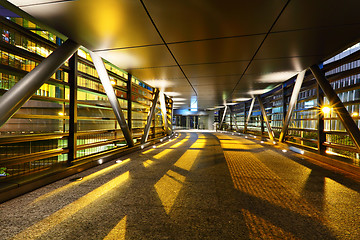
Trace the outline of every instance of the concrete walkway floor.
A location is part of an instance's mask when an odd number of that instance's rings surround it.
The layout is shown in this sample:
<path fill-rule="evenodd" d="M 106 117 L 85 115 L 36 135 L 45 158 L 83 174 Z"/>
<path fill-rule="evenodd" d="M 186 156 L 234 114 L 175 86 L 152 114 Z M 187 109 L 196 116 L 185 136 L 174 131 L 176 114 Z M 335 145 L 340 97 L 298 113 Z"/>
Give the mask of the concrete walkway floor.
<path fill-rule="evenodd" d="M 54 183 L 22 196 L 4 203 L 0 207 L 0 239 L 192 239 L 360 239 L 360 184 L 311 164 L 295 154 L 268 147 L 256 140 L 250 140 L 243 137 L 211 132 L 181 132 L 179 137 L 174 140 L 122 158 L 120 164 L 113 161 Z"/>

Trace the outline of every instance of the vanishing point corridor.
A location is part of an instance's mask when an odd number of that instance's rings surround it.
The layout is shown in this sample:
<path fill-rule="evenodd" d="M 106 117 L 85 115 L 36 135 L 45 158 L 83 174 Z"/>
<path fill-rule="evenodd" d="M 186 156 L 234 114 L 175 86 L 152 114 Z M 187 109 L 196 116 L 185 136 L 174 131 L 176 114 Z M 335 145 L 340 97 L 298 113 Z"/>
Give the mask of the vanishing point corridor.
<path fill-rule="evenodd" d="M 0 208 L 1 239 L 360 239 L 360 230 L 358 223 L 360 216 L 360 187 L 359 183 L 312 164 L 298 154 L 283 151 L 259 140 L 215 132 L 179 132 L 178 138 L 123 157 L 116 161 L 109 162 L 46 186 L 2 204 Z"/>

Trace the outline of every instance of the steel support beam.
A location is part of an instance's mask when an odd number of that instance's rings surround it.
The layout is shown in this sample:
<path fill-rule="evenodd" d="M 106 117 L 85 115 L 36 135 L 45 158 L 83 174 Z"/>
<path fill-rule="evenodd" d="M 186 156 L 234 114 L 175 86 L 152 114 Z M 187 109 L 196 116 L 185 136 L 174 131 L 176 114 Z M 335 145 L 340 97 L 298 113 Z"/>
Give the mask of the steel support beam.
<path fill-rule="evenodd" d="M 78 58 L 77 54 L 73 54 L 73 55 L 69 60 L 69 65 L 70 69 L 69 76 L 69 126 L 68 149 L 68 165 L 71 165 L 73 161 L 74 161 L 76 157 L 77 147 L 77 133 L 78 129 L 77 120 L 77 79 L 78 73 L 77 68 L 78 62 Z"/>
<path fill-rule="evenodd" d="M 233 120 L 236 130 L 237 131 L 239 131 L 239 128 L 237 124 L 236 118 L 235 115 L 236 117 L 235 113 L 231 113 L 231 116 Z"/>
<path fill-rule="evenodd" d="M 260 97 L 258 96 L 256 97 L 259 103 L 263 118 L 266 124 L 268 133 L 270 140 L 274 141 L 274 134 L 272 130 L 268 119 L 267 116 L 265 108 L 262 102 Z"/>
<path fill-rule="evenodd" d="M 298 97 L 304 78 L 306 70 L 304 70 L 298 74 L 297 77 L 292 93 L 289 104 L 288 109 L 286 113 L 286 116 L 283 122 L 283 125 L 281 133 L 280 132 L 279 142 L 283 142 L 288 129 L 288 126 L 294 109 L 295 109 L 297 102 Z"/>
<path fill-rule="evenodd" d="M 45 59 L 36 67 L 32 71 L 27 74 L 17 83 L 0 98 L 0 127 L 4 125 L 22 106 L 25 102 L 29 100 L 34 93 L 62 66 L 62 64 L 72 56 L 80 46 L 80 45 L 68 39 L 51 54 Z"/>
<path fill-rule="evenodd" d="M 283 114 L 282 119 L 283 123 L 284 122 L 286 118 L 287 105 L 286 104 L 286 85 L 284 82 L 282 85 L 282 103 L 283 107 L 282 116 Z"/>
<path fill-rule="evenodd" d="M 106 68 L 102 59 L 97 54 L 92 52 L 93 51 L 89 51 L 91 57 L 93 61 L 95 67 L 105 91 L 111 105 L 116 118 L 118 122 L 123 133 L 125 139 L 129 147 L 133 147 L 134 145 L 132 135 L 126 122 L 125 117 L 122 110 L 117 97 L 111 84 Z"/>
<path fill-rule="evenodd" d="M 250 119 L 254 105 L 255 101 L 255 98 L 253 98 L 249 109 L 247 117 L 245 121 L 245 125 L 244 127 L 246 133 L 247 130 L 247 126 L 250 120 Z"/>
<path fill-rule="evenodd" d="M 224 111 L 220 124 L 220 129 L 222 129 L 222 126 L 225 119 L 226 114 L 228 107 L 226 104 L 225 107 Z"/>
<path fill-rule="evenodd" d="M 159 96 L 159 92 L 161 92 L 157 89 L 154 89 L 154 94 L 150 109 L 149 113 L 148 114 L 146 125 L 144 129 L 144 132 L 141 140 L 141 144 L 147 143 L 146 142 L 148 138 L 149 132 L 151 125 L 154 114 L 155 114 L 156 106 Z"/>
<path fill-rule="evenodd" d="M 165 94 L 162 92 L 159 93 L 160 107 L 163 121 L 166 135 L 171 135 L 171 130 L 170 132 L 169 127 L 167 113 L 166 105 Z"/>
<path fill-rule="evenodd" d="M 314 76 L 330 103 L 332 108 L 334 109 L 354 143 L 358 150 L 360 150 L 360 131 L 358 127 L 341 101 L 321 70 L 318 65 L 314 65 L 310 67 L 310 69 Z"/>

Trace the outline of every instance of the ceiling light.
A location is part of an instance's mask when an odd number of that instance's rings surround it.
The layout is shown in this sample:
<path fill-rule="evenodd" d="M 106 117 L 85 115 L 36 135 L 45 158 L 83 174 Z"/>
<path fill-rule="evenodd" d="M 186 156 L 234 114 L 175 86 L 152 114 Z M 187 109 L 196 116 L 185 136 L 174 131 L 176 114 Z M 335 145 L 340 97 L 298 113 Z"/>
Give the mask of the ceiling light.
<path fill-rule="evenodd" d="M 353 112 L 351 116 L 354 117 L 358 117 L 359 115 L 359 113 L 357 112 Z"/>
<path fill-rule="evenodd" d="M 265 83 L 272 83 L 283 82 L 289 79 L 295 75 L 299 73 L 298 72 L 290 71 L 288 72 L 278 72 L 270 73 L 262 75 L 257 79 L 256 78 L 256 82 Z"/>
<path fill-rule="evenodd" d="M 172 97 L 179 96 L 182 94 L 178 92 L 164 92 L 166 95 Z"/>
<path fill-rule="evenodd" d="M 175 102 L 180 101 L 185 101 L 188 99 L 184 98 L 173 98 L 171 99 Z"/>
<path fill-rule="evenodd" d="M 331 110 L 332 109 L 328 106 L 323 106 L 321 109 L 321 111 L 325 114 L 329 114 Z"/>
<path fill-rule="evenodd" d="M 272 89 L 262 89 L 258 90 L 252 90 L 247 92 L 248 94 L 257 95 L 263 94 L 271 90 Z"/>
<path fill-rule="evenodd" d="M 232 101 L 240 101 L 238 102 L 250 100 L 252 98 L 237 98 Z"/>
<path fill-rule="evenodd" d="M 162 80 L 158 79 L 160 80 L 144 80 L 144 82 L 150 85 L 150 86 L 158 88 L 163 89 L 167 87 L 170 87 L 174 85 L 174 82 L 172 81 L 166 80 Z"/>

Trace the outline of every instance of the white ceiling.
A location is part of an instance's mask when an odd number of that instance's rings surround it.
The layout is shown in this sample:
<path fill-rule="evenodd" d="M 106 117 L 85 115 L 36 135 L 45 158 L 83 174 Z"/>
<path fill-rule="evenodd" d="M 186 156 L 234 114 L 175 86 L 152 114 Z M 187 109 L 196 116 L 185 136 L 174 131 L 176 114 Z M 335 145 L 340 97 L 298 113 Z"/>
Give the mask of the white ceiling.
<path fill-rule="evenodd" d="M 25 0 L 9 0 L 14 4 L 40 21 L 91 50 L 95 51 L 106 59 L 152 85 L 160 88 L 171 96 L 183 98 L 181 108 L 189 108 L 191 96 L 198 95 L 198 108 L 209 108 L 239 99 L 251 97 L 256 93 L 268 90 L 312 65 L 320 62 L 359 41 L 360 34 L 360 20 L 358 12 L 360 8 L 360 1 L 348 0 L 287 0 L 170 0 L 79 0 L 75 1 Z"/>

